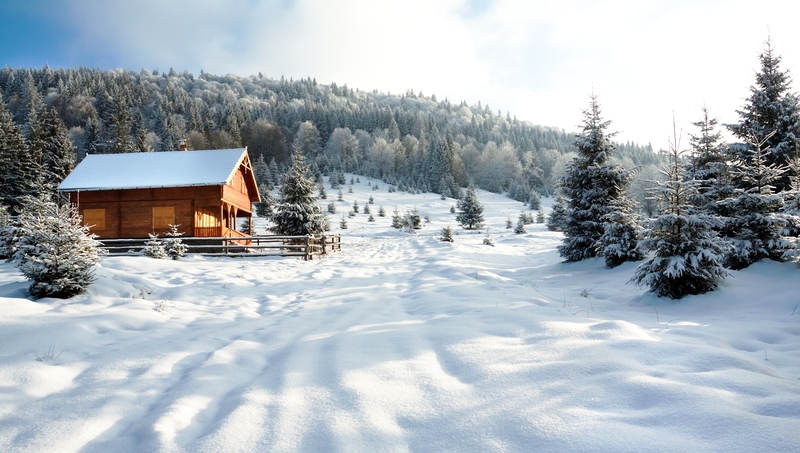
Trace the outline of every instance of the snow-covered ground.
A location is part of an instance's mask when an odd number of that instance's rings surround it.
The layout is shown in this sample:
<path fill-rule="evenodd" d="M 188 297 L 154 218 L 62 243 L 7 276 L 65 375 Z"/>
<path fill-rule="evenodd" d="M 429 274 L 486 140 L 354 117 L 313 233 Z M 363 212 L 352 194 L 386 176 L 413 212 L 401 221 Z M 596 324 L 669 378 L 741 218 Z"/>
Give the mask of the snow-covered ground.
<path fill-rule="evenodd" d="M 672 302 L 627 284 L 636 263 L 609 270 L 600 259 L 564 265 L 554 250 L 562 235 L 531 224 L 526 235 L 516 235 L 504 226 L 509 215 L 515 223 L 522 204 L 478 190 L 496 247 L 483 245 L 484 232 L 460 230 L 448 208 L 455 203 L 431 194 L 388 193 L 383 183 L 374 191 L 363 176 L 331 219 L 334 232 L 354 199 L 362 209 L 372 194 L 374 224 L 363 213 L 348 221 L 342 253 L 309 262 L 288 258 L 216 258 L 192 256 L 177 262 L 135 257 L 103 257 L 97 270 L 97 281 L 86 294 L 67 300 L 28 300 L 26 283 L 12 265 L 0 264 L 0 452 L 259 452 L 322 451 L 361 452 L 443 451 L 542 452 L 630 451 L 715 452 L 800 451 L 800 315 L 797 264 L 763 262 L 731 275 L 716 292 Z M 390 215 L 396 205 L 402 213 L 415 207 L 432 218 L 416 236 L 390 228 Z M 440 230 L 449 224 L 456 231 L 455 244 L 439 242 Z M 385 219 L 376 215 L 380 204 L 388 210 Z"/>

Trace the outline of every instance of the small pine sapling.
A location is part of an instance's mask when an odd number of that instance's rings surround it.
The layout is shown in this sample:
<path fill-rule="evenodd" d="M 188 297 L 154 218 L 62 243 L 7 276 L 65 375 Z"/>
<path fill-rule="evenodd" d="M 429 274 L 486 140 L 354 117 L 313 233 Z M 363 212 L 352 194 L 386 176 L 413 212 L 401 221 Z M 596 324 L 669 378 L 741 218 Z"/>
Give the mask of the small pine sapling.
<path fill-rule="evenodd" d="M 525 214 L 521 213 L 518 220 L 517 224 L 514 230 L 515 235 L 516 234 L 524 234 L 528 232 L 525 229 L 525 222 L 524 215 Z"/>
<path fill-rule="evenodd" d="M 340 229 L 346 230 L 348 227 L 347 220 L 346 222 L 346 217 L 343 215 L 341 219 L 340 226 L 339 224 Z"/>
<path fill-rule="evenodd" d="M 484 245 L 495 246 L 495 245 L 492 238 L 490 237 L 490 233 L 488 227 L 483 240 L 483 243 Z"/>
<path fill-rule="evenodd" d="M 430 223 L 431 221 L 431 219 L 429 215 L 427 213 L 424 217 L 424 219 L 426 223 Z"/>
<path fill-rule="evenodd" d="M 335 202 L 330 202 L 329 204 L 328 202 L 327 209 L 328 213 L 335 214 L 336 212 Z"/>
<path fill-rule="evenodd" d="M 348 189 L 348 193 L 352 194 L 353 192 L 354 194 L 353 189 L 352 185 L 351 184 Z"/>
<path fill-rule="evenodd" d="M 371 196 L 370 195 L 368 202 L 368 204 L 374 204 L 374 198 Z"/>
<path fill-rule="evenodd" d="M 536 219 L 536 223 L 542 224 L 545 223 L 546 218 L 544 212 L 540 209 L 537 214 Z"/>
<path fill-rule="evenodd" d="M 177 260 L 184 256 L 188 247 L 180 238 L 184 233 L 182 232 L 178 232 L 178 227 L 181 225 L 175 225 L 169 224 L 170 231 L 166 233 L 167 239 L 164 240 L 164 249 L 167 256 L 174 260 Z"/>
<path fill-rule="evenodd" d="M 378 214 L 380 217 L 384 217 L 386 216 L 386 212 L 384 207 L 382 206 L 380 206 L 379 209 Z"/>
<path fill-rule="evenodd" d="M 359 206 L 356 199 L 355 201 L 354 199 L 352 207 L 352 211 L 357 214 L 358 212 L 359 214 Z"/>
<path fill-rule="evenodd" d="M 324 186 L 320 184 L 319 187 L 319 198 L 324 200 L 327 199 L 327 192 Z"/>
<path fill-rule="evenodd" d="M 369 204 L 365 204 L 367 205 L 364 205 L 363 212 L 364 214 L 371 215 L 372 214 L 370 209 Z"/>
<path fill-rule="evenodd" d="M 368 218 L 368 221 L 371 222 L 375 222 L 375 219 L 373 215 L 371 213 Z"/>
<path fill-rule="evenodd" d="M 393 212 L 392 221 L 391 227 L 399 229 L 404 226 L 403 222 L 403 218 L 399 213 L 397 206 Z"/>
<path fill-rule="evenodd" d="M 440 238 L 441 241 L 453 243 L 454 241 L 452 227 L 448 226 L 444 228 L 443 227 Z"/>
<path fill-rule="evenodd" d="M 149 234 L 149 240 L 145 242 L 145 246 L 142 250 L 142 255 L 152 258 L 157 259 L 162 259 L 166 258 L 166 254 L 164 246 L 161 240 L 159 239 L 157 234 Z"/>
<path fill-rule="evenodd" d="M 456 211 L 455 205 L 451 205 L 450 209 L 450 213 L 453 213 L 453 215 Z"/>
<path fill-rule="evenodd" d="M 344 201 L 343 193 L 341 189 L 342 188 L 339 188 L 338 193 L 338 198 L 337 196 L 338 201 Z"/>
<path fill-rule="evenodd" d="M 506 229 L 510 229 L 514 227 L 514 224 L 510 217 L 510 215 L 507 219 L 506 224 Z"/>

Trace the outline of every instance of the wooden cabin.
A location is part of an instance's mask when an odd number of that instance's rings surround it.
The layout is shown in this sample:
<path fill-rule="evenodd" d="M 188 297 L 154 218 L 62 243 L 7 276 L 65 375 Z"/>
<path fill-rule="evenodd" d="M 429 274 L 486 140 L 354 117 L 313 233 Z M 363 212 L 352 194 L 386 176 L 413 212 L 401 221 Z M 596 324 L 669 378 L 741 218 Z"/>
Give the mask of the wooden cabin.
<path fill-rule="evenodd" d="M 171 224 L 180 225 L 178 229 L 187 236 L 202 237 L 246 237 L 239 226 L 245 219 L 252 228 L 252 204 L 261 200 L 246 148 L 232 149 L 119 154 L 99 154 L 86 156 L 59 186 L 59 191 L 69 197 L 70 202 L 77 206 L 85 224 L 100 238 L 147 238 L 149 234 L 157 234 L 163 237 Z"/>

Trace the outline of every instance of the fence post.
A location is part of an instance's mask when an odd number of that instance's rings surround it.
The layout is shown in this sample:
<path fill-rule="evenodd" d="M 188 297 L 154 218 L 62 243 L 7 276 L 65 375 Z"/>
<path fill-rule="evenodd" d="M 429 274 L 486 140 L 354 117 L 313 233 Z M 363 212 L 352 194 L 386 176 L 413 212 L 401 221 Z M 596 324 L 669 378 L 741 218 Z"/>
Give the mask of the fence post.
<path fill-rule="evenodd" d="M 306 235 L 306 249 L 305 260 L 307 261 L 311 258 L 313 261 L 313 257 L 311 247 L 311 240 L 312 236 L 310 235 Z"/>

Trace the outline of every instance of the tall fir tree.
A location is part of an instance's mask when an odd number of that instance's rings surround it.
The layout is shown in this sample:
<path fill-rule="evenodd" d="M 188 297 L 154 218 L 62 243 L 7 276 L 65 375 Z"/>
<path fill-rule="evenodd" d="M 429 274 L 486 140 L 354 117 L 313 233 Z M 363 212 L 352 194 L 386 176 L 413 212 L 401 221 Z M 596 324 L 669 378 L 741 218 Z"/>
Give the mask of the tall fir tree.
<path fill-rule="evenodd" d="M 584 122 L 581 133 L 577 135 L 574 144 L 579 156 L 566 166 L 565 174 L 560 178 L 560 189 L 567 201 L 567 214 L 563 231 L 565 235 L 564 243 L 558 247 L 559 254 L 568 262 L 578 261 L 596 256 L 598 252 L 598 242 L 605 231 L 605 216 L 611 212 L 611 203 L 625 191 L 632 178 L 632 172 L 609 162 L 610 155 L 616 148 L 611 140 L 615 133 L 608 133 L 607 129 L 611 122 L 603 119 L 596 95 L 591 94 L 589 109 L 583 111 Z"/>
<path fill-rule="evenodd" d="M 783 213 L 784 197 L 776 192 L 776 184 L 786 172 L 787 167 L 769 163 L 767 157 L 770 153 L 768 143 L 773 133 L 768 134 L 761 139 L 753 132 L 743 152 L 747 153 L 733 161 L 732 173 L 737 186 L 733 196 L 719 203 L 728 215 L 722 233 L 735 246 L 726 258 L 726 266 L 736 270 L 746 268 L 751 264 L 764 258 L 780 261 L 784 259 L 784 254 L 792 248 L 792 244 L 783 237 L 784 229 L 792 223 L 789 214 Z"/>
<path fill-rule="evenodd" d="M 663 205 L 663 214 L 648 222 L 644 238 L 639 242 L 639 250 L 644 253 L 651 252 L 655 255 L 639 266 L 630 281 L 640 286 L 647 286 L 660 297 L 680 298 L 713 290 L 729 274 L 723 265 L 724 256 L 729 247 L 728 243 L 718 237 L 715 231 L 720 222 L 718 218 L 704 214 L 691 214 L 690 198 L 697 194 L 698 181 L 685 178 L 681 173 L 680 154 L 677 133 L 670 145 L 671 164 L 664 172 L 668 179 L 656 188 L 656 195 Z"/>
<path fill-rule="evenodd" d="M 280 199 L 271 218 L 274 226 L 269 229 L 278 235 L 311 235 L 320 234 L 326 230 L 326 219 L 317 205 L 317 198 L 314 194 L 316 187 L 314 180 L 308 176 L 309 168 L 299 148 L 295 147 L 294 151 L 291 157 L 292 166 L 283 178 L 280 188 Z"/>
<path fill-rule="evenodd" d="M 752 135 L 762 138 L 772 134 L 765 144 L 769 151 L 763 156 L 765 165 L 785 166 L 797 155 L 800 142 L 800 101 L 795 93 L 790 90 L 791 76 L 789 72 L 780 68 L 781 58 L 776 52 L 769 37 L 764 44 L 764 50 L 759 56 L 761 67 L 756 76 L 756 82 L 750 89 L 750 94 L 741 110 L 737 111 L 740 119 L 737 124 L 728 125 L 729 130 L 738 138 L 743 141 L 743 146 L 736 147 L 740 159 L 752 158 Z M 773 182 L 778 192 L 788 189 L 790 185 L 789 178 L 792 174 L 786 173 Z"/>
<path fill-rule="evenodd" d="M 33 189 L 30 178 L 30 169 L 25 166 L 30 156 L 27 145 L 19 128 L 15 123 L 0 95 L 0 187 L 2 203 L 10 208 L 18 207 L 21 203 L 20 198 L 25 195 L 32 193 Z"/>
<path fill-rule="evenodd" d="M 696 135 L 690 135 L 691 152 L 683 173 L 685 179 L 698 181 L 697 192 L 689 199 L 694 212 L 721 215 L 719 201 L 729 198 L 733 193 L 733 185 L 730 171 L 728 147 L 722 140 L 722 133 L 717 130 L 718 120 L 710 116 L 709 110 L 705 105 L 702 109 L 702 116 L 700 120 L 691 124 L 699 129 Z"/>

